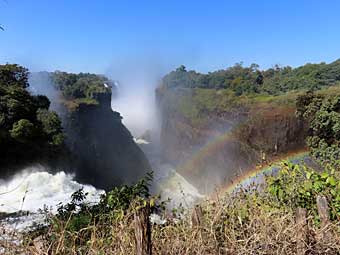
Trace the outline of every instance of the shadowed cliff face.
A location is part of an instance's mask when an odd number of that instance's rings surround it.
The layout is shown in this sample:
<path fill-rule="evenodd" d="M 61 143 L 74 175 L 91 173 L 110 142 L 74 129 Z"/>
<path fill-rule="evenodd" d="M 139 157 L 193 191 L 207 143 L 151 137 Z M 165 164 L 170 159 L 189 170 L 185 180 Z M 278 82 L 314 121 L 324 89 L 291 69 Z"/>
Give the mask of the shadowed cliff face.
<path fill-rule="evenodd" d="M 52 103 L 53 109 L 56 110 L 61 117 L 66 138 L 67 158 L 64 154 L 55 169 L 73 172 L 77 181 L 94 185 L 95 187 L 108 190 L 116 185 L 127 184 L 134 182 L 145 176 L 146 172 L 151 171 L 149 163 L 144 154 L 134 141 L 132 136 L 129 131 L 122 123 L 122 118 L 118 112 L 112 111 L 111 106 L 111 96 L 115 97 L 117 93 L 117 87 L 112 81 L 101 75 L 87 74 L 82 73 L 78 74 L 59 72 L 50 73 L 45 72 L 31 74 L 30 81 L 32 84 L 32 91 L 37 94 L 47 94 Z"/>
<path fill-rule="evenodd" d="M 287 106 L 282 106 L 272 107 L 273 106 L 260 109 L 251 109 L 249 116 L 245 122 L 237 128 L 235 129 L 234 134 L 237 138 L 258 151 L 262 151 L 268 154 L 268 156 L 275 154 L 285 153 L 291 150 L 299 149 L 304 147 L 307 132 L 306 123 L 296 117 L 295 112 L 296 111 L 295 107 Z"/>
<path fill-rule="evenodd" d="M 192 99 L 193 90 L 189 89 L 162 89 L 156 90 L 156 96 L 162 118 L 161 140 L 163 162 L 173 164 L 179 172 L 202 192 L 207 193 L 211 192 L 217 187 L 230 181 L 237 175 L 245 172 L 261 161 L 261 153 L 265 152 L 267 161 L 275 154 L 284 153 L 292 149 L 298 149 L 304 146 L 305 131 L 303 123 L 299 122 L 295 115 L 294 107 L 283 106 L 268 107 L 256 105 L 239 105 L 235 108 L 222 112 L 218 111 L 206 113 L 202 110 L 197 116 L 205 120 L 197 124 L 193 123 L 192 119 L 188 119 L 184 109 L 175 106 L 181 105 L 183 100 Z"/>
<path fill-rule="evenodd" d="M 102 93 L 93 96 L 99 103 L 99 105 L 80 104 L 78 108 L 72 111 L 68 111 L 65 120 L 65 130 L 67 137 L 67 143 L 75 158 L 74 163 L 76 170 L 76 177 L 79 181 L 91 184 L 98 188 L 107 189 L 111 188 L 115 185 L 125 184 L 135 182 L 144 176 L 146 172 L 151 171 L 151 168 L 144 154 L 135 143 L 131 134 L 122 123 L 122 118 L 118 112 L 111 111 L 111 93 Z"/>

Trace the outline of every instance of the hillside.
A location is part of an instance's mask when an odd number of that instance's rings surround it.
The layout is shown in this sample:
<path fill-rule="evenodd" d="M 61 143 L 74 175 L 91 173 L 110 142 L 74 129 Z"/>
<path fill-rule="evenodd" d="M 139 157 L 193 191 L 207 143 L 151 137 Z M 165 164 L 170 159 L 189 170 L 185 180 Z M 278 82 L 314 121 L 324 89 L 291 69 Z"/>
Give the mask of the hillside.
<path fill-rule="evenodd" d="M 226 69 L 206 74 L 201 74 L 194 71 L 187 71 L 183 65 L 165 76 L 156 91 L 157 102 L 162 116 L 161 141 L 163 161 L 176 166 L 178 171 L 204 192 L 211 192 L 217 186 L 227 183 L 241 172 L 245 172 L 259 164 L 262 160 L 269 161 L 292 151 L 305 149 L 306 145 L 305 141 L 310 132 L 308 120 L 296 115 L 297 104 L 304 104 L 303 97 L 307 92 L 325 97 L 339 95 L 339 80 L 340 60 L 329 64 L 309 64 L 296 68 L 278 66 L 265 70 L 260 70 L 256 64 L 246 67 L 239 64 Z"/>

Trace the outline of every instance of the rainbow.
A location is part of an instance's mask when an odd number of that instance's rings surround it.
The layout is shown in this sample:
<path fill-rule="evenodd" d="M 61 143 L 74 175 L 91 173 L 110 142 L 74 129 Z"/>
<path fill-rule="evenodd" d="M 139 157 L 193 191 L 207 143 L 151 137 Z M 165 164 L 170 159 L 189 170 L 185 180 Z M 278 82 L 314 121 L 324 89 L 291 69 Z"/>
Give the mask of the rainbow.
<path fill-rule="evenodd" d="M 195 174 L 193 171 L 203 164 L 204 164 L 204 162 L 209 156 L 213 155 L 221 150 L 222 150 L 226 143 L 236 140 L 230 135 L 230 131 L 225 133 L 214 137 L 214 139 L 211 139 L 206 145 L 202 147 L 194 153 L 193 154 L 190 158 L 179 166 L 178 169 L 182 169 L 186 171 L 188 173 Z"/>
<path fill-rule="evenodd" d="M 262 166 L 257 166 L 245 171 L 245 173 L 240 175 L 235 178 L 221 190 L 231 192 L 241 186 L 246 186 L 251 183 L 256 179 L 259 178 L 265 174 L 268 173 L 268 174 L 279 168 L 282 161 L 289 161 L 298 163 L 304 160 L 308 157 L 308 152 L 305 148 L 300 150 L 291 152 L 276 158 L 269 164 Z M 186 173 L 193 176 L 196 174 L 195 171 L 198 167 L 205 163 L 205 161 L 209 156 L 213 155 L 218 152 L 224 147 L 227 142 L 237 141 L 230 135 L 230 131 L 223 134 L 218 136 L 217 136 L 200 149 L 196 151 L 189 160 L 186 161 L 177 168 L 186 171 Z"/>
<path fill-rule="evenodd" d="M 283 161 L 288 161 L 296 163 L 304 162 L 309 156 L 309 152 L 306 150 L 302 150 L 293 152 L 290 153 L 285 155 L 278 158 L 273 162 L 268 165 L 262 166 L 258 166 L 253 169 L 248 171 L 243 175 L 238 176 L 237 178 L 233 179 L 231 183 L 224 188 L 223 187 L 223 191 L 227 193 L 231 193 L 236 189 L 240 187 L 245 187 L 265 176 L 266 174 L 270 174 L 274 171 L 279 169 Z"/>

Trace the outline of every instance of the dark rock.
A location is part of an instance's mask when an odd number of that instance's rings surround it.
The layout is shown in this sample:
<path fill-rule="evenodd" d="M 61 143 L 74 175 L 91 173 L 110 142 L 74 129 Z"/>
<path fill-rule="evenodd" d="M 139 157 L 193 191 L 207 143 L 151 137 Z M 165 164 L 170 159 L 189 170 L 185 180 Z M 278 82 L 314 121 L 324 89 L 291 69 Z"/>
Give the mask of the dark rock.
<path fill-rule="evenodd" d="M 99 105 L 80 104 L 78 108 L 74 111 L 69 111 L 65 120 L 65 129 L 67 137 L 67 143 L 71 152 L 74 156 L 74 162 L 76 177 L 79 181 L 91 184 L 99 188 L 109 189 L 116 185 L 127 184 L 137 181 L 144 176 L 146 172 L 151 171 L 149 163 L 144 154 L 134 141 L 132 136 L 128 130 L 122 123 L 122 116 L 117 112 L 111 110 L 111 95 L 107 93 L 101 95 L 96 95 Z"/>

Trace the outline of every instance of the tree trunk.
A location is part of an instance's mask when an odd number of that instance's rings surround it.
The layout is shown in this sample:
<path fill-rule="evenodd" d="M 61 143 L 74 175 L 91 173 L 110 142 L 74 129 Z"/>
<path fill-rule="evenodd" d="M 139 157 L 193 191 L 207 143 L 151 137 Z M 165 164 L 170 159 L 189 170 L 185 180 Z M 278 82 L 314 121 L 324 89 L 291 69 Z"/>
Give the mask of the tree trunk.
<path fill-rule="evenodd" d="M 320 218 L 321 224 L 321 233 L 320 238 L 324 241 L 322 242 L 326 242 L 330 241 L 331 237 L 331 233 L 329 231 L 328 226 L 330 223 L 330 217 L 328 203 L 326 197 L 318 195 L 316 199 L 318 212 Z"/>
<path fill-rule="evenodd" d="M 134 216 L 135 232 L 136 254 L 137 255 L 151 255 L 152 253 L 151 231 L 151 225 L 149 217 L 150 215 L 150 207 L 148 202 L 147 205 L 144 207 L 135 212 Z"/>
<path fill-rule="evenodd" d="M 297 237 L 296 235 L 297 241 L 297 255 L 305 255 L 306 251 L 307 237 L 308 228 L 307 230 L 307 219 L 306 221 L 307 212 L 305 208 L 298 208 L 296 212 L 296 222 L 298 230 L 297 231 Z"/>

